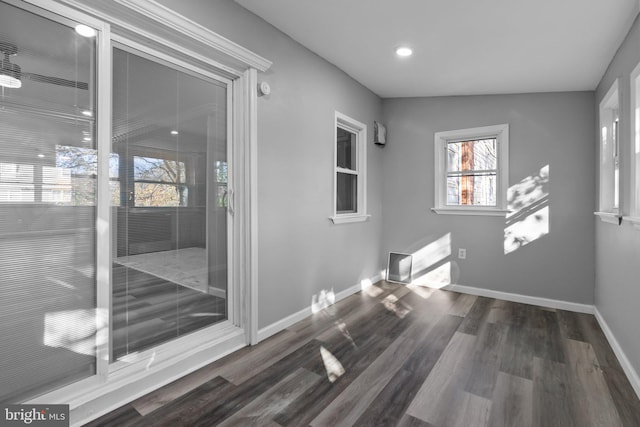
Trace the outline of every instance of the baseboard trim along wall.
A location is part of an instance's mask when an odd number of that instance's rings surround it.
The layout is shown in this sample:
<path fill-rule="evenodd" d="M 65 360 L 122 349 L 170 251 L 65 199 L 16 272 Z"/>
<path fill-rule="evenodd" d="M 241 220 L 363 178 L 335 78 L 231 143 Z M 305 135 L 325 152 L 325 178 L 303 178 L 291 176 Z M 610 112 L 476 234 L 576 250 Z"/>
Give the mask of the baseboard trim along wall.
<path fill-rule="evenodd" d="M 442 289 L 463 293 L 492 298 L 500 299 L 508 301 L 522 303 L 544 307 L 564 310 L 581 313 L 594 314 L 594 305 L 584 304 L 546 298 L 530 296 L 486 289 L 454 284 L 446 286 Z"/>
<path fill-rule="evenodd" d="M 333 290 L 327 291 L 323 291 L 324 298 L 316 297 L 312 298 L 312 304 L 299 311 L 288 316 L 265 327 L 258 330 L 258 342 L 262 341 L 289 327 L 311 315 L 321 309 L 333 304 L 358 292 L 367 288 L 378 281 L 382 280 L 382 276 L 378 275 L 370 279 L 363 279 L 361 282 L 335 294 L 334 295 Z"/>
<path fill-rule="evenodd" d="M 619 361 L 637 396 L 640 398 L 640 377 L 623 350 L 612 331 L 596 307 L 594 311 L 595 316 L 601 328 Z"/>

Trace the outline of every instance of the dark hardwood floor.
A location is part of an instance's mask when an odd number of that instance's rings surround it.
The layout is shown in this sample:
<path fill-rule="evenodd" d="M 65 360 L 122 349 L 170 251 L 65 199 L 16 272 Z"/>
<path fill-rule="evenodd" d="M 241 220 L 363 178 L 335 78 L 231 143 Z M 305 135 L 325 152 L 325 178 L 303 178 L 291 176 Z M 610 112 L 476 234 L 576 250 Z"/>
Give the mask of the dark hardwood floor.
<path fill-rule="evenodd" d="M 622 370 L 594 316 L 437 290 L 381 282 L 319 312 L 255 346 L 243 349 L 91 422 L 90 426 L 392 426 L 542 426 L 546 427 L 565 426 L 640 426 L 640 402 Z"/>
<path fill-rule="evenodd" d="M 113 318 L 114 340 L 112 359 L 117 359 L 128 354 L 144 350 L 226 319 L 226 303 L 224 299 L 189 288 L 134 269 L 115 264 L 113 268 Z"/>

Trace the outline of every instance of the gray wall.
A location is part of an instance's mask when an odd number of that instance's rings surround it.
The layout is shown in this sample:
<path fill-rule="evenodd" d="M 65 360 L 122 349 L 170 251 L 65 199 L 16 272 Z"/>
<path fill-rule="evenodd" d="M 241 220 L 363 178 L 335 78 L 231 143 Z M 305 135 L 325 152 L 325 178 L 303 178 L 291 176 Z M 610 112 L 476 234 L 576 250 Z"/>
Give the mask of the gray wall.
<path fill-rule="evenodd" d="M 624 220 L 621 227 L 596 220 L 596 282 L 595 303 L 598 310 L 608 325 L 636 371 L 640 373 L 640 341 L 638 331 L 640 320 L 640 312 L 637 305 L 640 300 L 640 233 Z M 624 214 L 629 214 L 630 188 L 631 177 L 629 155 L 623 156 L 631 151 L 630 98 L 630 73 L 640 60 L 640 18 L 636 17 L 636 21 L 615 56 L 597 88 L 595 102 L 596 108 L 615 79 L 620 77 L 619 86 L 621 97 L 620 121 L 621 125 L 621 153 L 623 153 L 621 169 L 621 207 Z M 594 149 L 597 153 L 599 143 L 596 138 Z"/>
<path fill-rule="evenodd" d="M 372 122 L 381 120 L 381 99 L 344 73 L 232 1 L 224 0 L 161 0 L 162 4 L 274 62 L 272 68 L 258 79 L 269 82 L 273 93 L 259 99 L 258 109 L 259 275 L 259 329 L 311 305 L 313 295 L 332 288 L 336 293 L 378 274 L 380 265 L 382 223 L 381 174 L 382 151 L 372 144 Z M 369 221 L 362 223 L 333 225 L 328 219 L 332 212 L 333 180 L 334 114 L 336 110 L 368 125 L 368 211 L 372 216 Z"/>
<path fill-rule="evenodd" d="M 421 269 L 431 274 L 448 270 L 452 283 L 525 295 L 589 304 L 593 303 L 594 287 L 594 251 L 593 208 L 595 202 L 594 173 L 594 96 L 592 92 L 391 99 L 383 101 L 384 120 L 388 127 L 388 142 L 383 154 L 384 183 L 383 188 L 383 250 L 414 253 L 424 247 L 430 258 Z M 506 221 L 503 217 L 439 215 L 431 212 L 434 200 L 434 132 L 491 125 L 510 124 L 510 186 L 540 174 L 542 167 L 549 166 L 549 183 L 543 187 L 549 198 L 531 212 L 523 209 L 521 219 L 527 218 L 535 228 L 540 207 L 549 206 L 549 233 L 505 255 L 505 237 Z M 467 248 L 467 260 L 458 260 L 458 248 Z"/>

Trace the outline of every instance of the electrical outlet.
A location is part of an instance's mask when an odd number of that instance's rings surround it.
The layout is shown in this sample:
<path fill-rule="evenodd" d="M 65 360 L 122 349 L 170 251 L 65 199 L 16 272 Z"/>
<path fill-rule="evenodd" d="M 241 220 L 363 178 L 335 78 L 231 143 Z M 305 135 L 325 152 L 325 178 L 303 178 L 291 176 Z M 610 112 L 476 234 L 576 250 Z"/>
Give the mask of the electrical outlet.
<path fill-rule="evenodd" d="M 466 259 L 466 249 L 462 248 L 459 248 L 458 253 L 458 258 L 461 259 Z"/>

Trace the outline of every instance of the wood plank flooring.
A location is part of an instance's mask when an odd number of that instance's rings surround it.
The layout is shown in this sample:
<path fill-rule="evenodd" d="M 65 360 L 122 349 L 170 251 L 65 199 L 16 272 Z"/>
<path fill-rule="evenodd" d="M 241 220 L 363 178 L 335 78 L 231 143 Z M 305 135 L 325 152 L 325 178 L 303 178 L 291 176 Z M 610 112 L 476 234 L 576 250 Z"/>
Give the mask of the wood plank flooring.
<path fill-rule="evenodd" d="M 226 319 L 226 303 L 224 299 L 198 291 L 134 269 L 114 263 L 113 268 L 113 315 L 114 341 L 112 358 L 115 360 L 125 355 L 153 347 L 170 340 Z"/>
<path fill-rule="evenodd" d="M 640 426 L 640 403 L 602 332 L 593 316 L 443 291 L 381 282 L 313 315 L 255 346 L 245 348 L 95 420 L 88 426 L 360 426 L 460 426 L 471 427 Z"/>

